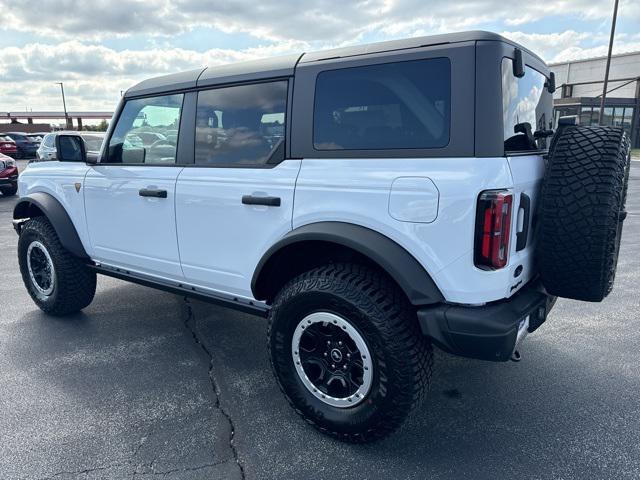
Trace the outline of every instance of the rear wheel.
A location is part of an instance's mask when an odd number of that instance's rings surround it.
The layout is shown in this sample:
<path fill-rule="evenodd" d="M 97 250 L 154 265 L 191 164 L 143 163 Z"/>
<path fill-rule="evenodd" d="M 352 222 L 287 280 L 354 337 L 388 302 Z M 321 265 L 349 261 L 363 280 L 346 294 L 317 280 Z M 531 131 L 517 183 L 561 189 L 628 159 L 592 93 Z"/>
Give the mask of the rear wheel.
<path fill-rule="evenodd" d="M 381 274 L 365 267 L 351 264 L 331 264 L 305 273 L 291 280 L 277 295 L 270 313 L 268 340 L 271 363 L 280 387 L 295 410 L 307 421 L 324 433 L 348 442 L 368 442 L 384 437 L 400 426 L 428 388 L 432 367 L 432 347 L 419 330 L 414 311 L 398 287 Z"/>
<path fill-rule="evenodd" d="M 19 264 L 24 284 L 35 303 L 46 313 L 59 316 L 74 313 L 89 305 L 94 297 L 96 286 L 96 274 L 88 269 L 80 260 L 72 255 L 62 247 L 54 229 L 45 217 L 36 217 L 27 221 L 22 227 L 18 244 Z"/>

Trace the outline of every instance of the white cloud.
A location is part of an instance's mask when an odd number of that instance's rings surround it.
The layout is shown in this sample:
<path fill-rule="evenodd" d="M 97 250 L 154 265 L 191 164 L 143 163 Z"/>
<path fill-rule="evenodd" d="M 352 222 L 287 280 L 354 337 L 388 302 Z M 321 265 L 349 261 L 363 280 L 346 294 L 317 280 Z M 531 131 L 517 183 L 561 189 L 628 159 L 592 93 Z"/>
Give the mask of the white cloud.
<path fill-rule="evenodd" d="M 512 3 L 501 0 L 452 1 L 448 0 L 316 0 L 312 3 L 293 0 L 120 0 L 116 2 L 109 0 L 40 0 L 36 2 L 21 0 L 0 0 L 3 21 L 0 25 L 0 35 L 17 32 L 34 36 L 33 43 L 20 47 L 4 47 L 0 56 L 0 111 L 27 105 L 40 109 L 57 106 L 58 98 L 53 81 L 64 81 L 69 94 L 69 103 L 80 108 L 103 108 L 114 105 L 120 91 L 143 78 L 197 67 L 361 42 L 365 38 L 397 38 L 472 29 L 490 24 L 507 26 L 504 35 L 530 48 L 549 62 L 605 54 L 612 5 L 610 0 L 568 0 Z M 247 35 L 258 39 L 265 45 L 249 49 L 225 49 L 175 48 L 171 40 L 178 34 L 186 34 L 197 27 Z M 118 46 L 133 36 L 150 40 L 147 44 L 167 46 L 124 50 L 106 47 L 101 42 L 118 38 Z M 618 33 L 615 52 L 640 50 L 640 33 Z M 636 0 L 620 0 L 620 19 L 640 19 L 640 2 Z M 558 31 L 550 33 L 524 33 L 532 22 L 549 22 L 546 27 L 559 25 Z M 597 21 L 599 32 L 579 31 L 575 22 L 584 19 Z"/>
<path fill-rule="evenodd" d="M 528 48 L 536 53 L 549 63 L 603 56 L 607 55 L 609 36 L 604 34 L 596 35 L 592 33 L 568 30 L 560 33 L 542 34 L 530 34 L 517 31 L 500 33 L 504 36 Z M 625 53 L 635 51 L 640 51 L 640 40 L 634 35 L 619 35 L 615 40 L 613 53 Z M 585 41 L 598 42 L 598 46 L 590 47 L 584 46 Z"/>
<path fill-rule="evenodd" d="M 22 0 L 0 0 L 3 13 L 2 27 L 62 38 L 98 39 L 113 35 L 145 34 L 155 36 L 170 36 L 187 31 L 197 26 L 214 27 L 226 32 L 243 32 L 258 38 L 272 41 L 293 40 L 335 44 L 355 39 L 367 32 L 376 31 L 392 35 L 412 36 L 419 32 L 426 34 L 469 28 L 479 24 L 503 22 L 508 25 L 517 26 L 551 17 L 565 19 L 568 25 L 575 18 L 595 20 L 608 20 L 611 15 L 611 2 L 607 0 L 567 0 L 540 2 L 521 2 L 516 6 L 503 0 L 481 0 L 452 2 L 448 0 L 317 0 L 313 2 L 300 2 L 296 0 L 226 0 L 222 1 L 200 0 L 91 0 L 41 0 L 36 3 Z M 622 0 L 620 13 L 627 18 L 640 18 L 640 3 L 635 0 Z"/>
<path fill-rule="evenodd" d="M 6 48 L 0 56 L 0 111 L 15 110 L 17 105 L 34 107 L 40 110 L 52 108 L 59 109 L 59 87 L 53 82 L 64 81 L 70 110 L 88 107 L 95 109 L 110 109 L 114 107 L 121 92 L 144 78 L 205 66 L 211 66 L 278 55 L 305 49 L 299 42 L 285 42 L 280 44 L 242 50 L 222 49 L 211 49 L 203 53 L 179 48 L 117 51 L 100 45 L 85 44 L 78 41 L 61 42 L 54 48 L 44 44 L 29 44 L 22 48 L 12 47 Z"/>

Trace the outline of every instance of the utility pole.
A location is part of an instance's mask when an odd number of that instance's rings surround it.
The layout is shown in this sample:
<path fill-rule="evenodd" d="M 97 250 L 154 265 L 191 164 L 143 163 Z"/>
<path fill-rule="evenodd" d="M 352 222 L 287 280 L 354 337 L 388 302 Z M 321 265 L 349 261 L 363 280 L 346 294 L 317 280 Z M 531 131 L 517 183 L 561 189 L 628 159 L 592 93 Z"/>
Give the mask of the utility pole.
<path fill-rule="evenodd" d="M 62 98 L 65 117 L 65 128 L 69 129 L 69 119 L 66 106 L 66 103 L 64 91 L 63 82 L 56 82 L 56 84 L 59 84 L 61 88 Z"/>
<path fill-rule="evenodd" d="M 614 7 L 610 36 L 607 59 L 604 80 L 603 93 L 601 98 L 599 116 L 598 124 L 602 125 L 603 118 L 607 91 L 610 66 L 615 30 L 619 0 L 615 0 Z"/>

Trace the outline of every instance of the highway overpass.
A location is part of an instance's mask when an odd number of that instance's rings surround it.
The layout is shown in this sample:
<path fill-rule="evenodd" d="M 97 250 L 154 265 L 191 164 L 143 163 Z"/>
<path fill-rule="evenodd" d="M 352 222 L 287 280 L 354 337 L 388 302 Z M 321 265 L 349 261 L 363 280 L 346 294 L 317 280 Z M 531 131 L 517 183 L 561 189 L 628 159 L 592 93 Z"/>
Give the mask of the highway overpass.
<path fill-rule="evenodd" d="M 12 129 L 18 131 L 22 130 L 29 131 L 28 125 L 40 124 L 49 122 L 41 122 L 44 120 L 64 120 L 66 117 L 67 128 L 74 128 L 74 119 L 76 122 L 76 128 L 81 129 L 83 120 L 105 120 L 109 121 L 113 116 L 113 112 L 107 111 L 68 111 L 66 115 L 64 111 L 27 111 L 23 112 L 0 112 L 0 131 L 8 131 Z"/>

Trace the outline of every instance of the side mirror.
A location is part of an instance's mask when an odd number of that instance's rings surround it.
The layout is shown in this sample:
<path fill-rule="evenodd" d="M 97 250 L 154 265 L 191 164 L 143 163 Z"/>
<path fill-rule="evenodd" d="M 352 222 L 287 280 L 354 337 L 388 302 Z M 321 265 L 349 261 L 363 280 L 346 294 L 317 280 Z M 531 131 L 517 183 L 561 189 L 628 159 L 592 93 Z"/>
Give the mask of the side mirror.
<path fill-rule="evenodd" d="M 64 162 L 86 162 L 87 160 L 86 150 L 84 140 L 79 135 L 67 134 L 61 134 L 56 136 L 55 141 L 57 160 Z"/>
<path fill-rule="evenodd" d="M 146 153 L 146 149 L 142 147 L 136 147 L 132 148 L 122 148 L 122 163 L 131 163 L 136 164 L 141 163 L 141 164 L 145 163 Z"/>

